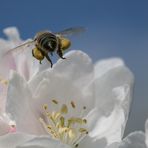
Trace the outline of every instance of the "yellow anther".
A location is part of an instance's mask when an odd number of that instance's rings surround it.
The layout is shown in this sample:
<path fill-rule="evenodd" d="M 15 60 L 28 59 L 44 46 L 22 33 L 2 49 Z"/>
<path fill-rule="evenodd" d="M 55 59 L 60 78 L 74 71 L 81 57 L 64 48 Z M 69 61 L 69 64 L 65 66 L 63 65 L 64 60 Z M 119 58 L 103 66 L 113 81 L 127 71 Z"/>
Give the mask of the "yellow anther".
<path fill-rule="evenodd" d="M 50 131 L 52 128 L 52 126 L 48 125 L 47 127 Z"/>
<path fill-rule="evenodd" d="M 0 83 L 6 85 L 7 85 L 9 81 L 5 79 L 0 77 Z"/>
<path fill-rule="evenodd" d="M 56 112 L 52 112 L 51 115 L 50 119 L 51 117 L 54 121 L 56 119 L 57 115 L 57 113 Z"/>
<path fill-rule="evenodd" d="M 68 144 L 73 147 L 77 147 L 80 141 L 85 138 L 85 137 L 88 133 L 87 129 L 84 128 L 84 124 L 88 123 L 86 119 L 75 116 L 71 116 L 69 117 L 68 111 L 68 107 L 66 104 L 62 104 L 60 110 L 58 108 L 54 110 L 49 112 L 48 110 L 48 106 L 49 105 L 45 104 L 43 106 L 45 116 L 47 117 L 45 120 L 41 118 L 39 119 L 42 124 L 47 132 L 55 139 L 61 140 L 64 143 Z M 72 100 L 69 105 L 71 104 L 72 108 L 76 108 L 76 106 L 74 102 Z M 52 101 L 54 104 L 58 104 L 59 103 L 57 100 L 53 99 Z M 86 109 L 85 105 L 82 109 Z M 58 106 L 59 108 L 59 105 Z M 46 120 L 47 119 L 49 120 Z"/>
<path fill-rule="evenodd" d="M 72 108 L 75 108 L 76 106 L 74 102 L 72 100 L 71 103 Z"/>
<path fill-rule="evenodd" d="M 51 101 L 55 104 L 58 104 L 58 101 L 54 99 Z"/>
<path fill-rule="evenodd" d="M 59 112 L 52 112 L 52 117 L 55 121 L 56 120 L 61 116 L 61 113 Z"/>
<path fill-rule="evenodd" d="M 86 125 L 87 121 L 86 119 L 85 119 L 83 119 L 83 123 L 85 123 Z"/>
<path fill-rule="evenodd" d="M 84 124 L 83 119 L 79 118 L 73 118 L 73 121 L 76 123 L 83 124 L 83 122 Z"/>
<path fill-rule="evenodd" d="M 66 114 L 68 113 L 68 109 L 66 105 L 64 103 L 61 108 L 61 113 Z"/>
<path fill-rule="evenodd" d="M 44 110 L 47 110 L 48 109 L 48 105 L 46 104 L 44 104 L 43 107 Z"/>
<path fill-rule="evenodd" d="M 68 121 L 68 127 L 69 127 L 77 123 L 78 124 L 83 124 L 85 122 L 83 120 L 85 119 L 77 118 L 71 117 L 73 118 L 69 118 Z"/>
<path fill-rule="evenodd" d="M 88 134 L 88 132 L 85 128 L 81 128 L 80 127 L 79 132 L 86 134 Z"/>
<path fill-rule="evenodd" d="M 76 138 L 77 135 L 75 130 L 73 129 L 69 129 L 68 135 L 70 139 L 72 139 Z"/>
<path fill-rule="evenodd" d="M 65 119 L 62 115 L 60 118 L 61 127 L 64 127 L 65 123 Z"/>
<path fill-rule="evenodd" d="M 69 128 L 65 127 L 60 127 L 59 130 L 59 134 L 62 134 L 63 135 L 69 131 Z"/>
<path fill-rule="evenodd" d="M 83 106 L 84 111 L 86 108 L 86 106 Z"/>
<path fill-rule="evenodd" d="M 0 82 L 1 84 L 8 85 L 8 83 L 9 81 L 1 77 L 0 78 Z"/>
<path fill-rule="evenodd" d="M 5 85 L 8 85 L 8 81 L 6 80 L 1 80 L 1 83 Z"/>

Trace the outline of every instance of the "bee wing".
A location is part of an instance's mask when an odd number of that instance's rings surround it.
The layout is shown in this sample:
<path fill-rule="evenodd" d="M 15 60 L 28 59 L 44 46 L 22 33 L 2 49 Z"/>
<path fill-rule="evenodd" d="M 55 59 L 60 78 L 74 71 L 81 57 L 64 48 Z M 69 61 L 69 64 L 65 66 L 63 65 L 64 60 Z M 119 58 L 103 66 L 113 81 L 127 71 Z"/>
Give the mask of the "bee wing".
<path fill-rule="evenodd" d="M 70 27 L 72 28 L 68 28 L 62 31 L 54 33 L 58 35 L 65 36 L 76 35 L 81 33 L 85 31 L 86 29 L 83 27 Z"/>
<path fill-rule="evenodd" d="M 5 54 L 6 55 L 8 55 L 12 53 L 17 53 L 15 54 L 21 53 L 27 50 L 28 49 L 30 48 L 26 48 L 24 47 L 28 47 L 34 44 L 35 41 L 33 40 L 29 40 L 31 41 L 28 41 L 12 49 L 8 50 Z"/>

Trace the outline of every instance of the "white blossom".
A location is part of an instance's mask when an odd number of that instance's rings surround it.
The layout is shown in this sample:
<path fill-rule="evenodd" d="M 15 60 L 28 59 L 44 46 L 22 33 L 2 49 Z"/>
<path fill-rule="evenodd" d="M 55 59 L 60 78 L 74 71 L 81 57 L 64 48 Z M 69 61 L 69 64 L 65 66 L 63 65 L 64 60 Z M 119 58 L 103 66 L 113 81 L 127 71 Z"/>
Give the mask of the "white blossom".
<path fill-rule="evenodd" d="M 69 147 L 78 147 L 83 148 L 87 147 L 98 148 L 98 147 L 103 148 L 110 146 L 116 142 L 121 142 L 128 117 L 130 105 L 132 99 L 133 85 L 133 75 L 120 58 L 114 58 L 100 61 L 93 65 L 91 59 L 84 53 L 80 51 L 71 51 L 65 55 L 66 59 L 64 60 L 60 60 L 54 65 L 52 69 L 50 68 L 40 71 L 28 81 L 27 81 L 16 72 L 12 72 L 11 75 L 8 89 L 7 106 L 7 112 L 11 114 L 16 123 L 17 133 L 13 136 L 9 134 L 0 138 L 0 147 L 7 148 L 9 147 L 9 141 L 13 148 L 30 148 Z"/>

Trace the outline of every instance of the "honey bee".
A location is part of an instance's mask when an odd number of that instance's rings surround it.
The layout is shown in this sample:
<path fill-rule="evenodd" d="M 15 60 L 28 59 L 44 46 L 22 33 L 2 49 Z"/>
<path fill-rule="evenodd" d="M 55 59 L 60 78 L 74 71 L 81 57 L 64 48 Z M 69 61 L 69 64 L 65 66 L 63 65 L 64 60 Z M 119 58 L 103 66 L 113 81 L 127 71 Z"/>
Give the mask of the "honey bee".
<path fill-rule="evenodd" d="M 31 39 L 31 40 L 16 47 L 8 51 L 7 54 L 11 52 L 15 52 L 20 51 L 24 49 L 23 47 L 25 46 L 29 46 L 34 45 L 34 48 L 32 50 L 32 56 L 38 60 L 40 60 L 39 61 L 41 65 L 41 61 L 45 58 L 50 62 L 52 68 L 53 64 L 50 58 L 49 53 L 52 57 L 54 51 L 55 52 L 56 52 L 59 57 L 63 59 L 65 59 L 65 57 L 63 57 L 63 51 L 67 50 L 71 45 L 71 41 L 65 36 L 67 36 L 83 32 L 86 29 L 83 27 L 75 27 L 73 28 L 69 28 L 59 32 L 55 33 L 53 33 L 49 31 L 45 31 L 39 32 L 35 35 L 34 39 Z M 29 48 L 24 48 L 27 49 Z"/>

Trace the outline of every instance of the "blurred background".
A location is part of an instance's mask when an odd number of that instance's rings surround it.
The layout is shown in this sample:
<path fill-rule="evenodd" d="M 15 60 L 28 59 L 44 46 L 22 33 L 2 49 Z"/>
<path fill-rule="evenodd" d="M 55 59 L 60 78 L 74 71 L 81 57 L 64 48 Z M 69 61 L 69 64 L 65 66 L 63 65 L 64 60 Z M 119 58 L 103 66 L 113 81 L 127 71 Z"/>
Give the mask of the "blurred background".
<path fill-rule="evenodd" d="M 19 29 L 22 39 L 30 38 L 34 36 L 36 32 L 43 30 L 59 31 L 66 28 L 76 26 L 83 26 L 87 28 L 87 31 L 79 36 L 71 38 L 73 44 L 71 49 L 80 49 L 86 52 L 93 60 L 93 62 L 103 58 L 114 57 L 121 57 L 134 73 L 136 82 L 135 83 L 134 101 L 133 101 L 131 113 L 125 133 L 126 136 L 130 132 L 137 130 L 144 130 L 144 125 L 145 121 L 148 117 L 148 0 L 79 0 L 31 0 L 27 1 L 15 0 L 11 1 L 5 0 L 0 0 L 0 37 L 5 37 L 2 31 L 5 28 L 11 26 L 15 26 Z"/>

